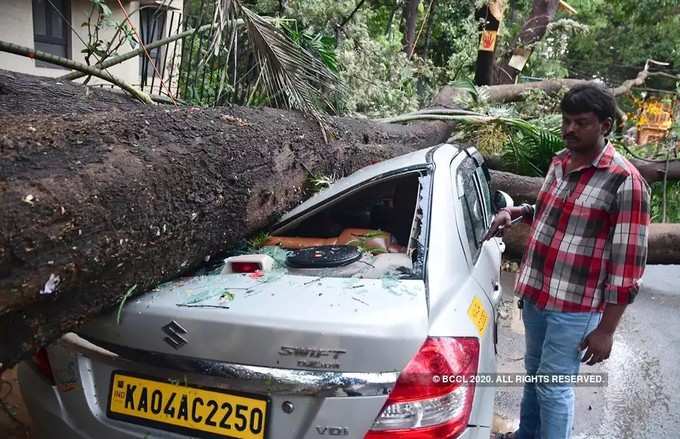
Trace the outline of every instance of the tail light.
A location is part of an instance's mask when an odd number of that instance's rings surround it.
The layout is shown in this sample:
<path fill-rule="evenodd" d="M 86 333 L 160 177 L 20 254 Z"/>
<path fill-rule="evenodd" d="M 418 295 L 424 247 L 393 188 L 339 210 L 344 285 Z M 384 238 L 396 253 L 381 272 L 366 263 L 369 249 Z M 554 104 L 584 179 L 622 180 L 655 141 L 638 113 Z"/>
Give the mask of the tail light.
<path fill-rule="evenodd" d="M 231 268 L 234 273 L 251 273 L 262 270 L 261 264 L 252 262 L 231 262 Z"/>
<path fill-rule="evenodd" d="M 48 380 L 51 385 L 55 385 L 55 381 L 47 352 L 45 348 L 41 348 L 40 350 L 35 353 L 32 357 L 33 362 L 40 373 Z"/>
<path fill-rule="evenodd" d="M 393 390 L 365 439 L 449 439 L 458 437 L 467 427 L 472 407 L 474 392 L 474 384 L 460 384 L 458 380 L 448 380 L 453 376 L 463 377 L 476 374 L 478 369 L 479 343 L 478 338 L 429 337 L 416 355 L 401 373 Z"/>
<path fill-rule="evenodd" d="M 271 271 L 276 263 L 273 258 L 267 255 L 261 254 L 248 254 L 244 255 L 236 256 L 225 259 L 225 264 L 220 274 L 243 273 L 249 273 L 260 277 L 265 271 Z"/>

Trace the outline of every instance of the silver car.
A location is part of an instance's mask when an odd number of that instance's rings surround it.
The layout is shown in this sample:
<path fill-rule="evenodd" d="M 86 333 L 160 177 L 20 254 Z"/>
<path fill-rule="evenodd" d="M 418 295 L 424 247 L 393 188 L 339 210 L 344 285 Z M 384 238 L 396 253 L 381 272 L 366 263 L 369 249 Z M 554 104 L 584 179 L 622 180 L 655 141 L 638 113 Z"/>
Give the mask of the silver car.
<path fill-rule="evenodd" d="M 490 438 L 495 388 L 450 378 L 495 373 L 496 316 L 501 295 L 499 279 L 503 243 L 498 238 L 482 241 L 494 211 L 482 157 L 476 150 L 443 144 L 367 167 L 338 181 L 288 213 L 249 252 L 229 258 L 194 275 L 170 282 L 129 301 L 122 309 L 96 319 L 76 333 L 69 333 L 20 366 L 19 380 L 39 438 L 206 437 L 261 439 L 313 439 L 333 437 L 374 439 L 443 438 Z"/>

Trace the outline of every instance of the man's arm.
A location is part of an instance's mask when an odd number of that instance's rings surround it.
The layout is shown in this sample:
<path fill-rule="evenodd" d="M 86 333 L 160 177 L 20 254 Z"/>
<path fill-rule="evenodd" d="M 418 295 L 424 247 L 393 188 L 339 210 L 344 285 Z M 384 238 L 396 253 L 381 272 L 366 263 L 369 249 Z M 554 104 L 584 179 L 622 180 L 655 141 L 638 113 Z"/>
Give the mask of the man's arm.
<path fill-rule="evenodd" d="M 585 362 L 589 365 L 593 365 L 609 358 L 613 343 L 613 335 L 624 312 L 628 304 L 618 304 L 608 303 L 605 307 L 601 320 L 597 328 L 590 333 L 588 335 L 580 345 L 580 349 L 587 349 L 581 361 Z"/>
<path fill-rule="evenodd" d="M 495 236 L 502 236 L 503 232 L 512 226 L 512 221 L 522 216 L 523 222 L 530 224 L 533 220 L 535 208 L 535 205 L 522 204 L 521 206 L 516 207 L 502 208 L 494 217 L 487 233 L 482 240 L 487 240 Z"/>
<path fill-rule="evenodd" d="M 650 196 L 646 183 L 638 176 L 631 176 L 626 179 L 617 192 L 616 202 L 617 218 L 611 237 L 611 251 L 609 261 L 609 271 L 604 293 L 605 309 L 598 327 L 587 336 L 581 345 L 581 349 L 587 349 L 582 361 L 592 365 L 609 358 L 613 342 L 613 335 L 628 304 L 633 302 L 639 290 L 639 281 L 643 274 L 646 263 L 648 228 L 650 220 L 649 209 Z"/>

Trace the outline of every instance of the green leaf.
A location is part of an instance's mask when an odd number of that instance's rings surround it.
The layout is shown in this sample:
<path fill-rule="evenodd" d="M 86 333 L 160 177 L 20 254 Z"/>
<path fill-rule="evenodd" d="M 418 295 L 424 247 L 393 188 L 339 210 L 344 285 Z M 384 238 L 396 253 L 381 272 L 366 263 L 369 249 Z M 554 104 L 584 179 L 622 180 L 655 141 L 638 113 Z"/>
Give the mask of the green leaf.
<path fill-rule="evenodd" d="M 238 32 L 242 32 L 235 24 L 235 19 L 240 17 L 245 23 L 246 43 L 241 43 L 242 47 L 254 54 L 259 70 L 258 87 L 265 91 L 271 105 L 280 106 L 299 110 L 313 117 L 323 125 L 324 111 L 335 111 L 335 102 L 340 100 L 346 94 L 346 90 L 335 73 L 309 50 L 301 46 L 286 32 L 276 27 L 245 6 L 241 0 L 233 0 L 227 3 L 227 10 L 223 11 L 222 32 L 215 32 L 212 43 L 203 58 L 203 62 L 215 52 L 215 48 L 219 46 L 223 39 L 230 43 L 227 51 L 237 50 L 236 41 L 242 41 L 242 37 L 235 38 Z"/>
<path fill-rule="evenodd" d="M 111 10 L 106 4 L 102 3 L 99 4 L 102 14 L 105 17 L 109 17 L 112 15 L 112 11 Z"/>
<path fill-rule="evenodd" d="M 119 305 L 116 316 L 116 321 L 118 325 L 120 325 L 120 321 L 122 310 L 128 297 L 133 293 L 137 286 L 137 284 L 135 284 L 127 290 L 127 291 L 123 296 Z"/>

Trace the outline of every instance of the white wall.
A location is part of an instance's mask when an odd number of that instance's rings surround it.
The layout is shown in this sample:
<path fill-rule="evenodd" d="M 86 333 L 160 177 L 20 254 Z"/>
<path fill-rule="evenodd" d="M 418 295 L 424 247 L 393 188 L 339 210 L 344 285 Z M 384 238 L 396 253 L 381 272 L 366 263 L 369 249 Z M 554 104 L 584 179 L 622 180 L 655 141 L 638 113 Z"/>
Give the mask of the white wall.
<path fill-rule="evenodd" d="M 91 2 L 88 0 L 71 0 L 71 11 L 73 27 L 84 41 L 87 42 L 87 28 L 80 26 L 87 21 Z M 130 84 L 137 84 L 139 81 L 139 59 L 135 57 L 120 64 L 107 69 L 111 74 L 119 77 Z M 85 44 L 75 35 L 72 33 L 71 43 L 72 47 L 71 55 L 73 60 L 84 62 L 84 54 L 80 52 L 85 48 Z M 139 29 L 139 14 L 135 12 L 139 7 L 139 1 L 122 1 L 123 5 L 136 29 Z M 112 19 L 117 23 L 126 18 L 116 0 L 110 0 L 107 3 L 112 11 Z M 113 28 L 108 28 L 104 27 L 100 33 L 100 39 L 107 41 L 111 39 L 115 32 Z M 124 53 L 132 50 L 131 46 L 125 42 L 118 51 L 118 53 Z M 90 84 L 104 83 L 105 81 L 95 78 L 91 78 Z M 96 59 L 93 55 L 90 59 L 92 64 L 96 64 Z M 93 22 L 97 21 L 93 18 Z"/>
<path fill-rule="evenodd" d="M 0 16 L 0 40 L 6 41 L 20 45 L 34 48 L 34 41 L 32 17 L 32 4 L 30 0 L 0 0 L 0 8 L 3 12 Z M 57 76 L 64 73 L 64 70 L 45 68 L 35 68 L 35 60 L 20 56 L 2 52 L 0 55 L 0 69 L 10 70 L 24 73 L 37 74 L 45 76 Z"/>
<path fill-rule="evenodd" d="M 0 39 L 27 47 L 34 48 L 34 42 L 32 10 L 32 0 L 0 0 Z M 90 5 L 90 0 L 71 0 L 71 22 L 74 30 L 71 34 L 71 59 L 80 62 L 84 62 L 84 54 L 80 52 L 85 46 L 80 37 L 87 43 L 88 35 L 87 28 L 80 25 L 87 21 Z M 0 52 L 0 69 L 3 69 L 49 77 L 56 77 L 68 73 L 67 69 L 44 67 L 36 67 L 35 60 L 17 55 Z M 110 73 L 117 76 L 131 84 L 136 85 L 140 83 L 139 70 L 139 58 L 135 57 L 120 64 L 107 69 Z M 137 0 L 123 0 L 123 4 L 135 28 L 139 31 L 139 15 L 138 10 L 141 3 Z M 119 23 L 125 17 L 116 0 L 109 0 L 107 3 L 113 12 L 112 19 Z M 111 27 L 100 31 L 100 39 L 106 41 L 113 36 L 114 31 Z M 172 0 L 172 7 L 181 11 L 184 0 Z M 127 42 L 118 50 L 118 54 L 133 50 Z M 93 77 L 89 84 L 95 84 L 106 82 Z M 179 43 L 175 52 L 179 55 L 181 48 Z M 171 44 L 168 48 L 172 54 L 173 47 Z M 90 63 L 94 64 L 96 61 L 93 56 Z M 166 27 L 165 35 L 171 31 Z M 168 55 L 168 66 L 171 61 Z"/>

